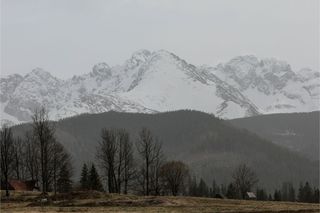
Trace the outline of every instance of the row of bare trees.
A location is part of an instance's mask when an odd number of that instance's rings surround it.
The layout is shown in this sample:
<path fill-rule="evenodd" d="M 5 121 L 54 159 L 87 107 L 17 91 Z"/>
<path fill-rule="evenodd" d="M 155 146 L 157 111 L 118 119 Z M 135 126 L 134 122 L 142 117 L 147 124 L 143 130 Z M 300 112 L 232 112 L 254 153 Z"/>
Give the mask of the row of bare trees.
<path fill-rule="evenodd" d="M 53 122 L 49 121 L 48 114 L 44 107 L 39 110 L 36 110 L 33 116 L 32 129 L 25 133 L 24 137 L 15 137 L 11 128 L 7 126 L 3 126 L 0 131 L 1 161 L 1 185 L 5 185 L 6 192 L 6 196 L 9 196 L 8 185 L 10 179 L 25 180 L 30 180 L 36 182 L 44 194 L 51 190 L 55 192 L 63 190 L 57 186 L 66 185 L 68 181 L 70 186 L 71 170 L 71 158 L 69 154 L 61 144 L 55 139 L 55 127 Z"/>
<path fill-rule="evenodd" d="M 168 194 L 177 195 L 181 189 L 188 176 L 188 167 L 183 163 L 179 161 L 174 161 L 166 162 L 164 156 L 160 139 L 153 135 L 151 131 L 146 128 L 142 128 L 134 144 L 131 140 L 128 132 L 124 129 L 103 129 L 101 135 L 101 141 L 98 146 L 96 155 L 99 165 L 107 180 L 107 190 L 111 193 L 122 193 L 126 194 L 130 191 L 145 195 L 153 195 Z"/>
<path fill-rule="evenodd" d="M 145 195 L 159 195 L 166 194 L 177 195 L 180 193 L 195 195 L 200 194 L 197 192 L 193 193 L 191 188 L 188 193 L 187 188 L 190 188 L 191 181 L 189 169 L 182 161 L 166 161 L 163 153 L 161 140 L 157 137 L 147 128 L 142 128 L 139 132 L 137 138 L 132 142 L 128 132 L 124 129 L 102 129 L 101 136 L 101 140 L 97 148 L 97 152 L 96 156 L 100 167 L 107 181 L 107 190 L 111 193 L 128 193 L 128 191 L 134 192 Z M 232 176 L 234 181 L 230 187 L 235 189 L 229 192 L 235 197 L 245 198 L 247 192 L 252 190 L 252 187 L 259 181 L 256 175 L 246 164 L 242 164 L 237 167 Z"/>

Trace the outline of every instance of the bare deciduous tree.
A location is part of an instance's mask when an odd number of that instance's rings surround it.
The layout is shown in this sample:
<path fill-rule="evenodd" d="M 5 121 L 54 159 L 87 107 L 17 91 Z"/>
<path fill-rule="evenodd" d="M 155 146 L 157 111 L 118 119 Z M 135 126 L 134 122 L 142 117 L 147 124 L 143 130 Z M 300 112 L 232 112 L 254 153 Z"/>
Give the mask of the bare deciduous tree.
<path fill-rule="evenodd" d="M 41 177 L 42 191 L 44 194 L 47 193 L 49 186 L 50 182 L 49 181 L 49 161 L 50 147 L 50 143 L 52 143 L 54 136 L 54 131 L 55 131 L 54 127 L 52 123 L 50 123 L 47 110 L 43 107 L 39 110 L 37 109 L 34 114 L 32 118 L 33 120 L 33 131 L 35 138 L 38 142 L 40 146 L 40 157 L 41 173 Z"/>
<path fill-rule="evenodd" d="M 129 184 L 132 179 L 134 174 L 133 161 L 133 154 L 132 145 L 130 141 L 128 132 L 123 129 L 103 129 L 101 134 L 102 140 L 99 145 L 97 151 L 97 158 L 99 161 L 99 166 L 105 171 L 108 183 L 108 189 L 111 194 L 115 192 L 120 193 L 123 191 L 127 193 Z M 124 185 L 124 188 L 121 187 Z"/>
<path fill-rule="evenodd" d="M 258 181 L 257 175 L 256 175 L 254 171 L 253 171 L 245 164 L 240 164 L 235 170 L 232 176 L 234 183 L 237 189 L 240 194 L 242 199 L 245 198 L 246 193 L 250 191 L 251 191 L 251 189 Z"/>
<path fill-rule="evenodd" d="M 23 159 L 22 161 L 23 155 L 23 145 L 20 137 L 19 137 L 14 140 L 14 155 L 13 170 L 15 174 L 15 178 L 18 180 L 19 180 L 23 177 L 21 177 L 22 169 L 25 167 L 21 164 L 23 164 Z"/>
<path fill-rule="evenodd" d="M 0 132 L 1 160 L 1 180 L 3 180 L 5 184 L 6 196 L 9 197 L 8 183 L 9 179 L 10 170 L 14 159 L 14 142 L 11 128 L 7 127 L 8 126 L 3 126 Z"/>
<path fill-rule="evenodd" d="M 133 151 L 133 147 L 131 141 L 130 143 L 128 132 L 127 135 L 125 142 L 124 140 L 123 149 L 123 166 L 124 174 L 123 172 L 124 190 L 124 194 L 126 194 L 128 193 L 128 189 L 132 181 L 135 177 L 136 173 L 135 165 L 134 164 Z"/>
<path fill-rule="evenodd" d="M 51 157 L 50 164 L 50 169 L 51 173 L 50 177 L 52 177 L 53 186 L 54 194 L 58 193 L 57 192 L 58 187 L 57 187 L 59 175 L 60 174 L 62 169 L 67 170 L 69 171 L 62 171 L 71 176 L 72 173 L 71 168 L 71 158 L 69 154 L 59 142 L 55 141 L 51 144 L 51 150 L 50 159 Z"/>
<path fill-rule="evenodd" d="M 30 132 L 26 132 L 25 137 L 25 142 L 24 140 L 25 146 L 25 156 L 24 154 L 25 160 L 25 165 L 28 176 L 33 181 L 38 181 L 39 177 L 40 169 L 39 163 L 40 165 L 40 155 L 38 143 L 36 141 L 34 135 Z"/>
<path fill-rule="evenodd" d="M 136 144 L 138 152 L 140 156 L 142 161 L 142 165 L 140 171 L 141 178 L 139 182 L 142 188 L 143 194 L 147 195 L 151 194 L 150 193 L 152 187 L 156 195 L 160 192 L 159 186 L 159 170 L 162 164 L 163 155 L 162 152 L 162 148 L 161 144 L 159 140 L 155 139 L 150 130 L 144 128 L 139 132 L 139 137 Z"/>
<path fill-rule="evenodd" d="M 161 178 L 165 189 L 169 190 L 172 194 L 174 196 L 176 196 L 185 184 L 188 178 L 189 174 L 189 170 L 188 168 L 183 162 L 179 161 L 172 161 L 165 163 L 161 168 Z"/>
<path fill-rule="evenodd" d="M 107 179 L 108 190 L 111 194 L 112 193 L 116 192 L 116 177 L 115 170 L 116 166 L 115 165 L 117 148 L 116 143 L 116 135 L 114 130 L 102 129 L 101 137 L 102 139 L 97 148 L 97 152 L 96 156 L 99 162 L 99 165 L 101 169 L 105 172 Z"/>

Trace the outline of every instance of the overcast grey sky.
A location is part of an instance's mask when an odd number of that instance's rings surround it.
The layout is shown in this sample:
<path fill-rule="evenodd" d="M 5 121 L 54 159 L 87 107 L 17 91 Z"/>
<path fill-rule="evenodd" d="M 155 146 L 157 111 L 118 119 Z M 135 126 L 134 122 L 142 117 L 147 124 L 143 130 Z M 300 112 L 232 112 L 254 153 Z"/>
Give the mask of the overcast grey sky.
<path fill-rule="evenodd" d="M 230 60 L 234 56 L 249 54 L 253 54 L 259 57 L 274 57 L 289 62 L 294 69 L 308 67 L 319 70 L 319 0 L 188 0 L 61 0 L 1 0 L 1 75 L 16 73 L 24 74 L 36 67 L 41 67 L 58 77 L 65 78 L 89 72 L 94 64 L 98 62 L 107 62 L 110 66 L 123 63 L 135 50 L 146 49 L 152 50 L 165 49 L 174 53 L 191 63 L 198 65 L 204 64 L 213 65 Z"/>

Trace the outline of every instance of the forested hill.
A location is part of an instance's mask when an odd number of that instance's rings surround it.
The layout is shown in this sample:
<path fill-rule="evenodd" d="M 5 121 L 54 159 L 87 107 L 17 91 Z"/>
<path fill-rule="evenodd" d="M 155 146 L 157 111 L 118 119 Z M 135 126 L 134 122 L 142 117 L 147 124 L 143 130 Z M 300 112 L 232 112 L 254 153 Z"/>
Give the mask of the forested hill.
<path fill-rule="evenodd" d="M 252 132 L 277 144 L 298 152 L 307 157 L 313 160 L 319 160 L 319 147 L 320 137 L 319 133 L 320 125 L 319 127 L 320 114 L 319 110 L 314 112 L 304 113 L 286 113 L 280 114 L 262 115 L 245 118 L 230 120 L 232 124 L 240 128 L 245 128 Z"/>
<path fill-rule="evenodd" d="M 208 184 L 214 179 L 219 183 L 228 183 L 231 179 L 231 174 L 235 167 L 241 163 L 246 163 L 256 171 L 260 180 L 260 185 L 269 189 L 280 186 L 283 181 L 292 181 L 296 186 L 301 181 L 309 181 L 313 184 L 317 184 L 319 180 L 319 165 L 295 153 L 261 138 L 254 134 L 246 130 L 236 128 L 226 121 L 216 118 L 212 115 L 196 111 L 184 111 L 167 112 L 156 114 L 127 113 L 109 112 L 98 114 L 86 114 L 61 120 L 56 125 L 56 132 L 58 140 L 69 150 L 73 157 L 76 175 L 79 173 L 81 163 L 89 161 L 95 161 L 96 146 L 100 138 L 101 129 L 105 127 L 124 128 L 130 132 L 131 141 L 135 142 L 137 136 L 137 132 L 143 127 L 147 127 L 157 136 L 162 140 L 164 152 L 168 159 L 179 159 L 189 164 L 195 175 L 199 177 L 204 177 Z M 31 127 L 25 124 L 14 127 L 14 131 L 21 133 Z"/>

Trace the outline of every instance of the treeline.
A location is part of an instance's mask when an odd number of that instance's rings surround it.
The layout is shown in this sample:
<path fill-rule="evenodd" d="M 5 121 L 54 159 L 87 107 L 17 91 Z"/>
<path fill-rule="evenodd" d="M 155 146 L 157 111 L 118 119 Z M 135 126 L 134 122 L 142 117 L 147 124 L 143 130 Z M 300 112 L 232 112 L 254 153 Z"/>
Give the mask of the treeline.
<path fill-rule="evenodd" d="M 303 185 L 301 182 L 299 188 L 300 189 L 296 190 L 291 182 L 283 182 L 281 189 L 275 189 L 273 193 L 268 194 L 266 190 L 262 188 L 256 187 L 256 190 L 254 190 L 255 195 L 257 200 L 264 201 L 284 201 L 295 202 L 320 203 L 319 192 L 319 188 L 315 187 L 312 188 L 308 182 Z M 187 195 L 193 196 L 204 197 L 219 198 L 238 199 L 242 199 L 241 195 L 240 195 L 234 182 L 227 184 L 217 184 L 213 179 L 212 185 L 208 186 L 205 181 L 201 178 L 198 182 L 196 178 L 197 177 L 193 177 L 189 186 L 189 194 Z"/>
<path fill-rule="evenodd" d="M 116 193 L 160 196 L 161 195 L 177 195 L 207 197 L 237 199 L 248 199 L 284 201 L 319 202 L 319 189 L 311 187 L 307 182 L 296 191 L 291 183 L 285 182 L 280 189 L 275 190 L 273 194 L 268 193 L 262 188 L 257 187 L 258 178 L 255 172 L 245 164 L 241 164 L 233 171 L 231 183 L 218 185 L 214 180 L 210 186 L 200 177 L 199 182 L 185 163 L 181 161 L 168 161 L 163 152 L 161 139 L 156 136 L 147 128 L 142 128 L 136 138 L 131 138 L 127 130 L 123 129 L 106 128 L 102 129 L 98 146 L 96 147 L 95 162 L 83 164 L 79 181 L 71 182 L 73 171 L 70 155 L 55 137 L 55 129 L 54 122 L 49 121 L 47 111 L 43 108 L 34 113 L 32 126 L 32 130 L 26 133 L 23 139 L 14 137 L 11 128 L 3 126 L 0 133 L 1 145 L 1 185 L 6 191 L 6 195 L 9 196 L 8 183 L 10 179 L 27 180 L 34 180 L 42 193 L 53 192 L 65 193 L 74 190 L 89 190 L 106 191 L 110 193 Z M 253 193 L 247 194 L 254 191 L 255 197 L 250 197 Z"/>

